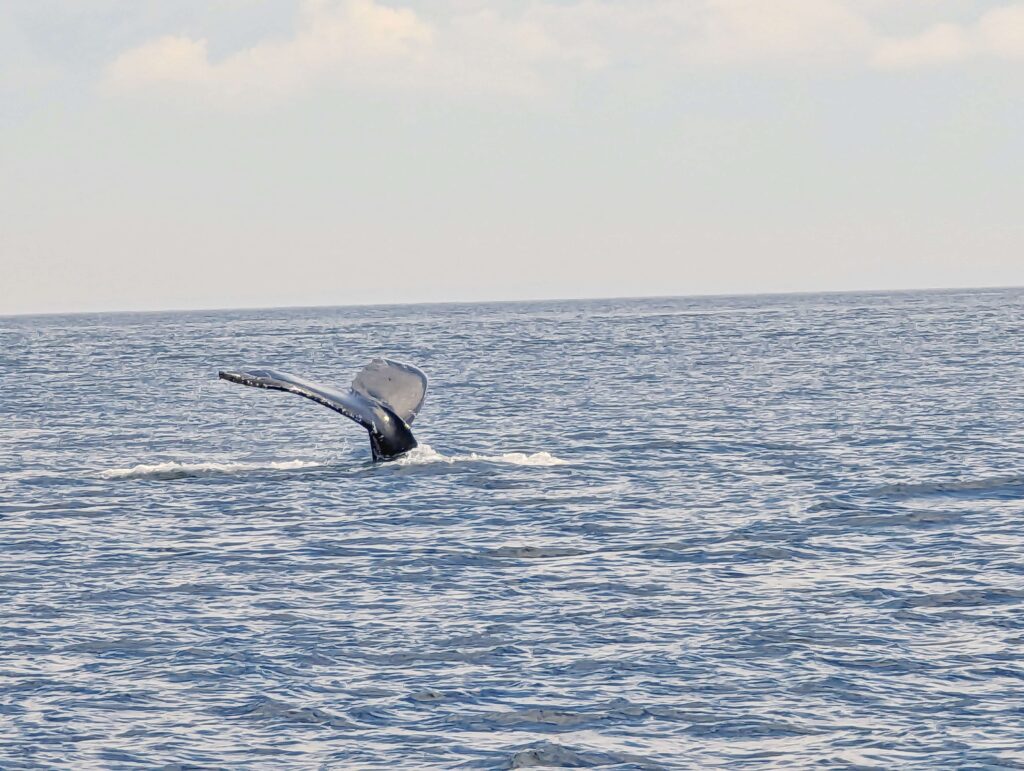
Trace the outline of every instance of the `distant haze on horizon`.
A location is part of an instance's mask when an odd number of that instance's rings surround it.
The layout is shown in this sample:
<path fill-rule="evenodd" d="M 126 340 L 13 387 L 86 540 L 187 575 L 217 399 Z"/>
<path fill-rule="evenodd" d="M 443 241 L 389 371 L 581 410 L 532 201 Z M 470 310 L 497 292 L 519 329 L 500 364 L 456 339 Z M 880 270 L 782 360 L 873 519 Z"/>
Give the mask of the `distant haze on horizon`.
<path fill-rule="evenodd" d="M 181 0 L 172 4 L 129 0 L 9 0 L 0 11 L 0 313 L 295 306 L 607 296 L 648 296 L 1024 285 L 1024 3 L 975 0 L 531 0 Z"/>

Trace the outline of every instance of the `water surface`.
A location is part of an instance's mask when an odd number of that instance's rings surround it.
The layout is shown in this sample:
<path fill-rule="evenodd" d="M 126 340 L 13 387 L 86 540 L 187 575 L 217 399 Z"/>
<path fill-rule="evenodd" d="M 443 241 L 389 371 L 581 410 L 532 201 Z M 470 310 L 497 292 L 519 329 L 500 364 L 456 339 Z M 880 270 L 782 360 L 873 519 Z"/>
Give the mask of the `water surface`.
<path fill-rule="evenodd" d="M 0 333 L 0 767 L 506 768 L 531 766 L 653 768 L 803 766 L 1024 768 L 1024 357 L 1024 290 L 606 301 L 1 318 Z M 371 465 L 365 431 L 336 414 L 291 395 L 242 388 L 216 379 L 218 368 L 264 364 L 343 385 L 366 360 L 381 354 L 419 364 L 432 385 L 414 429 L 424 446 L 398 464 Z"/>

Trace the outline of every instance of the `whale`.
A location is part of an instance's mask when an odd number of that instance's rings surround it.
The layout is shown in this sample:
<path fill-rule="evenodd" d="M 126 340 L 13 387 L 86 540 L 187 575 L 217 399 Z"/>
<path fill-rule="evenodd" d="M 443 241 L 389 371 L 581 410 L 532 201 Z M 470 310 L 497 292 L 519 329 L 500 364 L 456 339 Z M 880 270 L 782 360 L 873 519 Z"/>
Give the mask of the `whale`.
<path fill-rule="evenodd" d="M 415 366 L 382 358 L 375 358 L 358 373 L 347 390 L 334 388 L 276 369 L 220 370 L 217 377 L 234 383 L 259 388 L 289 392 L 304 397 L 335 411 L 363 426 L 368 431 L 373 462 L 392 460 L 403 456 L 418 445 L 410 427 L 423 404 L 427 388 L 427 376 Z"/>

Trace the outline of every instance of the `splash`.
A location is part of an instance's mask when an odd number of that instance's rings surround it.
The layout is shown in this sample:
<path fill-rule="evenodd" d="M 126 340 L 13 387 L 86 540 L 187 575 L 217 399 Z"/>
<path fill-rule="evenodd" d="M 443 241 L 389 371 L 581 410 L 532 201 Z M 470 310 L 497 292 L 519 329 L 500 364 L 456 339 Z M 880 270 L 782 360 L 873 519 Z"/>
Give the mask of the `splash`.
<path fill-rule="evenodd" d="M 171 480 L 187 478 L 203 478 L 238 475 L 260 472 L 291 471 L 328 467 L 324 462 L 296 460 L 275 462 L 202 462 L 198 463 L 168 462 L 156 464 L 142 464 L 126 468 L 107 469 L 99 474 L 101 478 L 111 480 Z M 494 455 L 484 455 L 475 453 L 448 456 L 438 452 L 428 445 L 420 445 L 402 457 L 384 465 L 414 466 L 441 463 L 451 464 L 473 462 L 535 467 L 565 466 L 568 462 L 546 452 L 539 452 L 531 454 L 516 452 Z"/>
<path fill-rule="evenodd" d="M 310 461 L 292 460 L 293 461 L 254 463 L 191 463 L 169 462 L 157 464 L 141 464 L 129 468 L 111 469 L 101 472 L 100 476 L 105 479 L 123 480 L 130 479 L 172 480 L 181 478 L 226 476 L 257 471 L 286 471 L 322 467 L 323 463 Z"/>
<path fill-rule="evenodd" d="M 417 465 L 435 463 L 446 463 L 451 464 L 463 462 L 477 462 L 540 467 L 566 465 L 568 462 L 545 451 L 529 454 L 518 452 L 506 453 L 498 455 L 484 455 L 475 453 L 447 456 L 435 450 L 428 445 L 420 445 L 393 462 L 400 465 Z"/>

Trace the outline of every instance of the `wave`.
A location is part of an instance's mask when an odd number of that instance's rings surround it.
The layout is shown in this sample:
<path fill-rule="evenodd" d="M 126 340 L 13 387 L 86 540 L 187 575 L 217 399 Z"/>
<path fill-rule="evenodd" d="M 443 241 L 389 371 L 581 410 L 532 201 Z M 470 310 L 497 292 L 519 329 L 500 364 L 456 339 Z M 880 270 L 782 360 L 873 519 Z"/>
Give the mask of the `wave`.
<path fill-rule="evenodd" d="M 992 477 L 913 483 L 895 483 L 878 488 L 875 493 L 881 495 L 904 496 L 910 497 L 916 496 L 973 494 L 1020 492 L 1020 488 L 1024 487 L 1024 475 L 1005 475 Z"/>
<path fill-rule="evenodd" d="M 259 720 L 290 723 L 320 725 L 332 728 L 357 728 L 355 724 L 343 717 L 313 706 L 300 707 L 264 696 L 241 706 L 219 710 L 221 714 L 231 717 L 242 717 Z"/>
<path fill-rule="evenodd" d="M 639 769 L 662 768 L 662 765 L 653 763 L 638 755 L 614 751 L 590 750 L 565 746 L 548 741 L 544 741 L 538 744 L 515 752 L 509 760 L 508 767 L 514 769 L 548 767 L 568 768 L 619 767 L 625 765 Z"/>
<path fill-rule="evenodd" d="M 188 463 L 171 461 L 157 464 L 142 464 L 126 468 L 107 469 L 99 473 L 101 478 L 111 480 L 168 480 L 228 476 L 260 472 L 290 471 L 321 468 L 329 468 L 328 464 L 322 461 L 291 460 L 275 462 L 210 462 Z M 436 451 L 428 445 L 421 445 L 388 465 L 393 466 L 416 466 L 439 463 L 450 464 L 474 462 L 540 467 L 564 465 L 568 462 L 545 452 L 539 452 L 531 454 L 516 452 L 497 455 L 483 455 L 475 453 L 448 456 Z"/>
<path fill-rule="evenodd" d="M 100 473 L 101 478 L 118 480 L 133 479 L 172 480 L 181 478 L 226 476 L 257 471 L 286 471 L 325 467 L 322 462 L 296 460 L 290 461 L 254 463 L 218 463 L 214 462 L 193 463 L 168 462 L 157 464 L 142 464 L 127 468 L 109 469 Z"/>
<path fill-rule="evenodd" d="M 540 467 L 566 465 L 568 462 L 545 451 L 530 454 L 519 452 L 514 452 L 495 455 L 484 455 L 475 453 L 447 456 L 435 450 L 428 445 L 420 445 L 398 459 L 393 463 L 404 466 L 437 463 L 446 463 L 451 464 L 467 462 L 476 462 Z"/>

